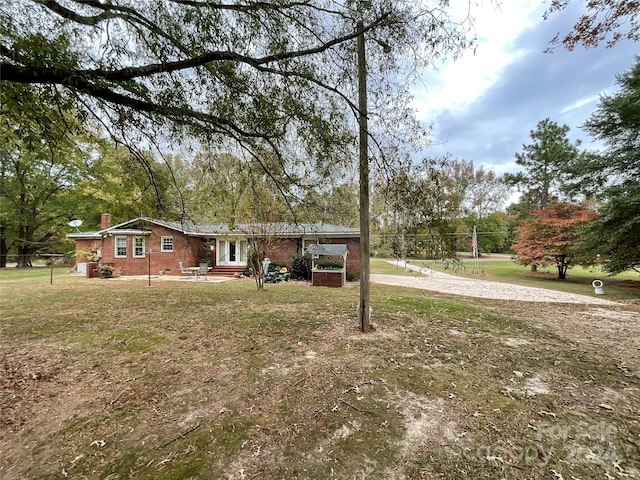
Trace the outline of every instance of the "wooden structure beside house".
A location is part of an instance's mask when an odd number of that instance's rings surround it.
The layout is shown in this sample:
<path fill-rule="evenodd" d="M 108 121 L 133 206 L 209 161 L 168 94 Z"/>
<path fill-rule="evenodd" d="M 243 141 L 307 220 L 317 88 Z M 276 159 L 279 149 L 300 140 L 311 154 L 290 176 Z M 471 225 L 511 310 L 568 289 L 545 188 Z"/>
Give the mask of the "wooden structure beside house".
<path fill-rule="evenodd" d="M 347 258 L 349 251 L 347 244 L 312 244 L 306 250 L 312 257 L 312 286 L 342 287 L 346 284 L 347 266 Z M 337 267 L 323 268 L 319 266 L 319 261 L 321 257 L 331 259 L 340 259 L 341 266 Z"/>
<path fill-rule="evenodd" d="M 208 262 L 214 275 L 232 275 L 244 272 L 247 268 L 249 244 L 257 239 L 269 238 L 269 258 L 290 264 L 295 255 L 303 252 L 310 244 L 342 244 L 348 247 L 349 257 L 344 274 L 354 278 L 359 277 L 360 267 L 359 229 L 324 224 L 296 224 L 238 225 L 231 227 L 222 224 L 212 225 L 198 225 L 157 220 L 141 217 L 111 226 L 111 215 L 102 214 L 100 231 L 71 233 L 66 236 L 76 242 L 76 269 L 90 276 L 93 262 L 118 268 L 123 276 L 148 274 L 149 266 L 153 275 L 180 275 L 179 262 L 185 267 L 197 266 L 204 258 Z"/>

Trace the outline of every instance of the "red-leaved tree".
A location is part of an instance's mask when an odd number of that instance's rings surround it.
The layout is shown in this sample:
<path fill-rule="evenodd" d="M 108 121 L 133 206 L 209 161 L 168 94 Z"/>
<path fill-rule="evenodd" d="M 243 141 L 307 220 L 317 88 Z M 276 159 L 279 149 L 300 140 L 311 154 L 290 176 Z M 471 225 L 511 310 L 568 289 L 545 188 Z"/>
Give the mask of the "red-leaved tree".
<path fill-rule="evenodd" d="M 584 205 L 557 202 L 544 209 L 536 210 L 532 219 L 523 221 L 517 229 L 517 240 L 511 247 L 518 255 L 516 263 L 523 265 L 537 265 L 541 266 L 555 264 L 558 271 L 558 279 L 565 279 L 567 269 L 571 264 L 573 253 L 580 242 L 578 232 L 580 227 L 595 218 L 596 214 Z"/>

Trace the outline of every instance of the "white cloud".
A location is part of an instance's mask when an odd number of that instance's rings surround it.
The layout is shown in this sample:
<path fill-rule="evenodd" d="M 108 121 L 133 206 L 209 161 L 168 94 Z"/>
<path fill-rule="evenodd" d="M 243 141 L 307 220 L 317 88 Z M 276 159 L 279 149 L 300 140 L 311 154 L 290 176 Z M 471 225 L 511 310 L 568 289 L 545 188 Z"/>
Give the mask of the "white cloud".
<path fill-rule="evenodd" d="M 590 96 L 576 100 L 571 104 L 563 108 L 558 114 L 566 114 L 581 108 L 587 105 L 594 105 L 599 99 L 601 95 L 590 95 Z"/>
<path fill-rule="evenodd" d="M 418 112 L 418 117 L 427 122 L 442 110 L 459 111 L 479 97 L 498 81 L 504 68 L 527 52 L 522 49 L 514 49 L 513 41 L 527 28 L 539 21 L 542 11 L 539 0 L 520 0 L 507 2 L 499 7 L 493 2 L 485 1 L 480 5 L 472 7 L 471 15 L 474 19 L 474 25 L 477 38 L 477 47 L 475 52 L 467 52 L 457 60 L 448 60 L 434 72 L 425 75 L 414 91 L 415 98 L 414 107 Z M 462 16 L 467 13 L 453 11 L 454 16 Z"/>
<path fill-rule="evenodd" d="M 583 148 L 600 149 L 580 127 L 596 109 L 601 95 L 615 91 L 615 75 L 628 70 L 635 61 L 637 43 L 621 42 L 609 50 L 603 46 L 590 49 L 578 48 L 571 52 L 558 48 L 553 54 L 543 53 L 556 33 L 568 32 L 584 10 L 584 5 L 574 3 L 545 22 L 542 17 L 545 6 L 538 2 L 513 0 L 500 11 L 493 11 L 493 4 L 485 5 L 476 11 L 477 21 L 478 48 L 476 54 L 443 64 L 438 72 L 429 72 L 413 90 L 416 99 L 414 107 L 420 120 L 433 126 L 431 144 L 422 154 L 436 157 L 448 154 L 460 159 L 468 160 L 499 173 L 516 171 L 515 154 L 531 141 L 529 134 L 541 119 L 547 118 L 570 127 L 569 139 L 582 141 Z"/>

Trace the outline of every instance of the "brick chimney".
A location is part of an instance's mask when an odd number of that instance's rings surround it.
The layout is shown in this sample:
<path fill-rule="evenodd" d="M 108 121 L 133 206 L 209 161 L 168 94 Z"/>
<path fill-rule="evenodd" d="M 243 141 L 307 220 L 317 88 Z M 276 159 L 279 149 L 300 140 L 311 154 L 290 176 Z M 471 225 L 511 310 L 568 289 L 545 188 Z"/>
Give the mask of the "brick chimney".
<path fill-rule="evenodd" d="M 105 229 L 111 227 L 111 215 L 108 213 L 103 213 L 101 216 L 101 229 Z"/>

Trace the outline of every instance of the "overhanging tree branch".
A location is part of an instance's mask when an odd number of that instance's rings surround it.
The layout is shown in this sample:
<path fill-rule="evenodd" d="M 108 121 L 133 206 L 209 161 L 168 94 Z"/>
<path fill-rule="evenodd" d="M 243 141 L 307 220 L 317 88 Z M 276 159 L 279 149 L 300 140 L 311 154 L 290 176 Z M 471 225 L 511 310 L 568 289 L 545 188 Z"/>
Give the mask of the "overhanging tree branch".
<path fill-rule="evenodd" d="M 299 7 L 310 7 L 309 1 L 282 3 L 275 4 L 261 1 L 257 1 L 246 4 L 227 4 L 208 1 L 188 0 L 169 0 L 173 3 L 198 8 L 202 7 L 219 10 L 228 10 L 244 12 L 264 10 L 279 10 L 277 11 Z M 321 10 L 329 12 L 331 10 Z M 333 13 L 338 13 L 334 11 L 331 11 Z"/>
<path fill-rule="evenodd" d="M 243 63 L 256 67 L 276 62 L 314 55 L 325 51 L 335 46 L 356 38 L 357 32 L 352 32 L 311 48 L 277 54 L 256 58 L 229 51 L 212 51 L 186 59 L 177 61 L 156 63 L 135 67 L 131 67 L 110 71 L 102 69 L 73 70 L 57 69 L 53 72 L 50 68 L 25 65 L 20 67 L 6 62 L 0 63 L 3 81 L 11 81 L 21 83 L 57 83 L 64 84 L 66 77 L 83 77 L 89 79 L 102 79 L 121 82 L 141 77 L 147 77 L 161 73 L 171 73 L 206 65 L 213 62 L 229 61 Z M 364 29 L 365 33 L 375 28 L 384 22 L 391 12 L 386 12 Z M 7 47 L 2 46 L 1 54 L 14 59 L 18 56 Z"/>
<path fill-rule="evenodd" d="M 34 2 L 44 6 L 62 17 L 83 25 L 91 26 L 95 26 L 105 20 L 118 17 L 118 15 L 107 10 L 97 15 L 85 16 L 77 13 L 63 6 L 52 0 L 34 0 Z"/>
<path fill-rule="evenodd" d="M 51 83 L 60 85 L 80 91 L 107 102 L 131 108 L 137 111 L 160 114 L 173 119 L 192 118 L 199 120 L 207 124 L 216 124 L 223 125 L 243 136 L 257 138 L 264 138 L 268 135 L 260 133 L 246 131 L 226 119 L 191 109 L 186 107 L 176 108 L 138 99 L 118 93 L 108 88 L 99 86 L 86 81 L 83 77 L 67 77 L 57 72 L 42 70 L 42 76 L 36 75 L 30 78 L 23 68 L 12 65 L 2 66 L 3 77 L 8 76 L 12 78 L 19 77 L 24 81 L 17 83 Z M 269 136 L 274 137 L 281 136 L 282 133 L 274 132 Z M 25 75 L 21 76 L 22 71 Z"/>

